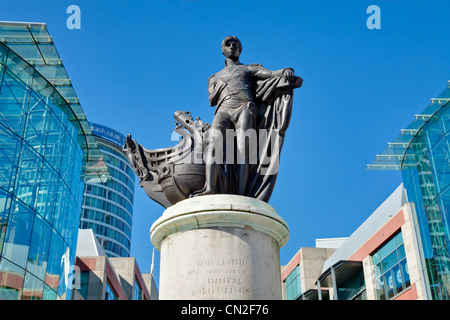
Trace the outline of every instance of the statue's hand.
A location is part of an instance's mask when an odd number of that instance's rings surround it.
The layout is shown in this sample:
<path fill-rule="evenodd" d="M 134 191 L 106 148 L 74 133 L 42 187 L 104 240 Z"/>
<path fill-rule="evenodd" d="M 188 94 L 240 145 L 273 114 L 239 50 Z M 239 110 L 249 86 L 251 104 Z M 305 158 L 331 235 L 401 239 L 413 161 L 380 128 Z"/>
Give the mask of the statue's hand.
<path fill-rule="evenodd" d="M 283 70 L 283 75 L 282 75 L 285 80 L 291 82 L 289 81 L 293 81 L 295 77 L 294 72 L 292 69 L 288 68 Z"/>

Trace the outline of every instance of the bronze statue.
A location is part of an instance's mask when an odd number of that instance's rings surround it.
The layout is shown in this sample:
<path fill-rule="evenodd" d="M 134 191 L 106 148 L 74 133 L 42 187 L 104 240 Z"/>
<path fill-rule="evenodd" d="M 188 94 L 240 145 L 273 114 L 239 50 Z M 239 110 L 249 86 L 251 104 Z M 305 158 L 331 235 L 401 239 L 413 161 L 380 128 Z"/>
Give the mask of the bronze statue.
<path fill-rule="evenodd" d="M 267 70 L 259 64 L 244 65 L 238 60 L 243 49 L 240 41 L 237 37 L 227 36 L 222 43 L 222 52 L 226 58 L 225 63 L 225 68 L 209 78 L 209 101 L 211 106 L 217 106 L 210 130 L 216 130 L 210 136 L 210 140 L 217 141 L 222 138 L 222 144 L 229 148 L 233 142 L 226 140 L 226 130 L 234 129 L 236 137 L 236 155 L 231 167 L 225 163 L 225 173 L 220 174 L 220 165 L 213 158 L 214 144 L 210 144 L 206 154 L 205 164 L 206 168 L 206 182 L 204 188 L 194 193 L 193 195 L 202 195 L 216 193 L 230 193 L 247 196 L 259 197 L 262 191 L 254 190 L 258 183 L 256 168 L 252 169 L 250 155 L 251 148 L 246 138 L 250 131 L 258 129 L 268 129 L 258 121 L 258 117 L 266 119 L 265 108 L 261 101 L 257 101 L 257 81 L 263 81 L 271 78 L 289 81 L 294 81 L 294 71 L 290 68 L 274 71 Z M 240 164 L 237 158 L 238 154 L 245 158 Z M 284 107 L 291 108 L 292 104 Z M 254 145 L 258 141 L 253 141 Z M 222 175 L 221 180 L 218 175 Z"/>
<path fill-rule="evenodd" d="M 128 137 L 125 150 L 132 166 L 140 178 L 140 184 L 151 198 L 166 207 L 186 198 L 216 193 L 223 194 L 235 194 L 252 197 L 268 202 L 273 190 L 278 170 L 279 158 L 285 135 L 290 120 L 293 100 L 293 89 L 300 87 L 303 80 L 295 75 L 291 67 L 272 72 L 258 64 L 245 65 L 238 60 L 243 48 L 240 41 L 237 37 L 227 36 L 222 43 L 222 51 L 225 57 L 225 68 L 210 77 L 208 86 L 210 106 L 217 106 L 211 125 L 205 124 L 199 119 L 194 121 L 189 112 L 177 111 L 174 115 L 176 122 L 176 131 L 183 137 L 175 147 L 155 150 L 147 150 Z"/>

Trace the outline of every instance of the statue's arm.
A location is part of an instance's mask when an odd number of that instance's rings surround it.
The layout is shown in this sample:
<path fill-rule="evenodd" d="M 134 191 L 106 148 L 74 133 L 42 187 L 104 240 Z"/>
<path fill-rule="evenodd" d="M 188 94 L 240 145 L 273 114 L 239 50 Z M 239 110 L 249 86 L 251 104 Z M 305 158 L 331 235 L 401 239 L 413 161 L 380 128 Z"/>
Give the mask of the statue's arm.
<path fill-rule="evenodd" d="M 286 68 L 278 70 L 272 71 L 265 68 L 260 65 L 248 65 L 249 69 L 252 74 L 256 79 L 261 80 L 267 79 L 273 77 L 284 77 L 288 80 L 292 80 L 294 76 L 294 70 L 291 68 Z"/>
<path fill-rule="evenodd" d="M 227 85 L 221 79 L 215 76 L 215 74 L 209 78 L 208 83 L 209 102 L 211 106 L 213 106 L 217 105 L 221 93 L 225 87 Z"/>

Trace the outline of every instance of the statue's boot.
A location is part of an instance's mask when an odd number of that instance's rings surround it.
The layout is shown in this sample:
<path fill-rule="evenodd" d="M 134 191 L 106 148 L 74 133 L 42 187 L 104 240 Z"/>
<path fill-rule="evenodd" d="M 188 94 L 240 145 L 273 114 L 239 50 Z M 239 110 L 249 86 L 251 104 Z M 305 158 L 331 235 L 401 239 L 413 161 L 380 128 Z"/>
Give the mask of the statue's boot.
<path fill-rule="evenodd" d="M 190 194 L 189 197 L 190 198 L 192 198 L 196 196 L 199 196 L 212 194 L 214 193 L 212 189 L 211 188 L 207 188 L 207 186 L 206 186 L 201 189 Z"/>

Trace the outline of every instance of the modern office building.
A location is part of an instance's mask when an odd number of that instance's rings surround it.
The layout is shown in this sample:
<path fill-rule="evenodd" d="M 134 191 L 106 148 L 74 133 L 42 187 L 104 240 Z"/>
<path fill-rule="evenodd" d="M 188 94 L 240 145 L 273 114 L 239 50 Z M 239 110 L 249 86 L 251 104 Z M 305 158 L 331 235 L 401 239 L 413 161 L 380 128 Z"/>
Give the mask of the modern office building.
<path fill-rule="evenodd" d="M 79 232 L 77 247 L 76 267 L 77 266 L 76 286 L 72 296 L 72 300 L 158 300 L 158 292 L 152 274 L 141 274 L 135 258 L 112 257 L 108 257 L 91 229 L 84 229 Z"/>
<path fill-rule="evenodd" d="M 110 176 L 71 83 L 45 24 L 39 23 L 24 23 L 0 22 L 0 299 L 70 299 L 72 268 L 75 262 L 75 253 L 81 205 L 81 193 L 84 182 L 106 181 Z"/>
<path fill-rule="evenodd" d="M 97 237 L 100 243 L 109 257 L 129 257 L 132 226 L 135 174 L 126 158 L 122 148 L 125 142 L 125 136 L 115 130 L 102 125 L 90 122 L 90 128 L 94 135 L 107 166 L 112 177 L 110 181 L 103 183 L 86 183 L 84 187 L 81 219 L 80 224 L 80 228 L 85 229 L 93 229 L 94 233 Z"/>
<path fill-rule="evenodd" d="M 302 248 L 282 270 L 282 279 L 285 290 L 285 299 L 300 300 L 419 300 L 429 299 L 425 282 L 426 275 L 420 256 L 421 247 L 419 236 L 415 227 L 415 217 L 414 204 L 407 200 L 406 191 L 402 183 L 369 217 L 360 227 L 356 230 L 337 248 Z M 290 289 L 291 280 L 294 276 L 298 277 L 299 286 Z"/>
<path fill-rule="evenodd" d="M 344 241 L 328 259 L 322 248 L 302 248 L 283 269 L 282 276 L 286 299 L 322 299 L 351 300 L 361 299 L 374 300 L 450 300 L 450 236 L 449 221 L 450 199 L 450 83 L 439 96 L 433 99 L 425 110 L 415 116 L 412 122 L 375 160 L 367 169 L 401 170 L 403 182 L 391 196 L 345 241 Z M 322 268 L 319 273 L 316 266 L 322 263 Z M 309 252 L 308 259 L 304 255 Z"/>

